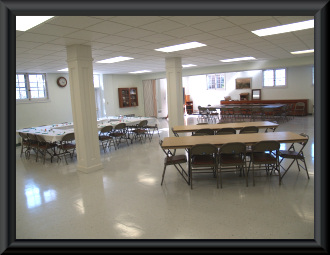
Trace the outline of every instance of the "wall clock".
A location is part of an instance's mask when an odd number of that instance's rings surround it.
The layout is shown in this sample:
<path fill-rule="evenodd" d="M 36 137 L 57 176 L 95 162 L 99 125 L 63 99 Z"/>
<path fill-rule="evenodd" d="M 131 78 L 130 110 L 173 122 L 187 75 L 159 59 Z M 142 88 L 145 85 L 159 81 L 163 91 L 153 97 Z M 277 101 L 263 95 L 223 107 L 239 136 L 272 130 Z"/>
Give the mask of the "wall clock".
<path fill-rule="evenodd" d="M 57 80 L 57 85 L 61 87 L 65 87 L 67 85 L 67 81 L 65 77 L 59 77 Z"/>

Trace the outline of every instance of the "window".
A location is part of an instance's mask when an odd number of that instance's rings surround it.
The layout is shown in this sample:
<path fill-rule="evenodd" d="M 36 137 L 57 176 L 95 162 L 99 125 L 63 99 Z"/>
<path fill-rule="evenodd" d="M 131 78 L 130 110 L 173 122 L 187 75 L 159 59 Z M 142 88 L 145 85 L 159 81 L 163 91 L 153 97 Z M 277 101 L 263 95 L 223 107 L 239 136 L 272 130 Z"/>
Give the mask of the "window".
<path fill-rule="evenodd" d="M 225 75 L 223 74 L 208 74 L 207 77 L 207 89 L 224 89 L 225 87 Z"/>
<path fill-rule="evenodd" d="M 285 86 L 286 84 L 286 69 L 270 69 L 268 70 L 264 70 L 263 73 L 263 86 L 266 87 L 278 87 Z"/>
<path fill-rule="evenodd" d="M 46 80 L 46 75 L 44 74 L 16 74 L 16 100 L 21 101 L 38 101 L 43 100 L 48 98 Z"/>

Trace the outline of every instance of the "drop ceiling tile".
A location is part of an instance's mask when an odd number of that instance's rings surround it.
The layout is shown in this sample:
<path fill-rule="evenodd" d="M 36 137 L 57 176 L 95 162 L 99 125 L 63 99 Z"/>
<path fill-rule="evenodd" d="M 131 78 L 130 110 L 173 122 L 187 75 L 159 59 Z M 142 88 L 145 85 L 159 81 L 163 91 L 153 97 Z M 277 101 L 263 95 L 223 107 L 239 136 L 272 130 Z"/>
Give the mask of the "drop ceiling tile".
<path fill-rule="evenodd" d="M 152 22 L 160 21 L 162 18 L 158 16 L 116 16 L 111 19 L 111 21 L 127 25 L 134 27 L 139 27 L 145 25 L 149 23 L 154 23 Z"/>
<path fill-rule="evenodd" d="M 208 32 L 213 31 L 230 27 L 232 27 L 235 25 L 230 22 L 226 21 L 225 19 L 219 18 L 217 19 L 216 19 L 204 22 L 197 24 L 191 26 L 194 28 L 199 29 L 199 30 Z"/>
<path fill-rule="evenodd" d="M 269 16 L 228 16 L 223 19 L 225 19 L 230 22 L 237 25 L 242 25 L 250 23 L 254 23 L 257 22 L 271 19 L 271 17 Z"/>
<path fill-rule="evenodd" d="M 218 16 L 176 16 L 167 18 L 173 21 L 178 22 L 187 26 L 195 25 L 196 24 L 206 22 L 214 19 L 218 19 L 220 17 Z"/>
<path fill-rule="evenodd" d="M 98 18 L 96 18 L 84 16 L 58 16 L 46 23 L 56 25 L 69 27 L 74 28 L 83 29 L 85 28 L 96 24 L 101 22 L 103 21 Z"/>
<path fill-rule="evenodd" d="M 91 41 L 106 37 L 107 35 L 107 34 L 90 31 L 89 31 L 79 30 L 81 31 L 74 32 L 64 37 L 69 38 L 79 39 L 87 41 Z"/>
<path fill-rule="evenodd" d="M 16 38 L 21 41 L 31 42 L 42 43 L 46 43 L 56 39 L 58 38 L 56 36 L 48 35 L 44 35 L 27 32 L 26 32 L 23 34 Z"/>
<path fill-rule="evenodd" d="M 87 27 L 86 30 L 89 31 L 97 32 L 107 34 L 109 35 L 121 32 L 132 28 L 129 26 L 113 22 L 107 21 L 103 21 L 103 22 Z"/>
<path fill-rule="evenodd" d="M 16 47 L 30 49 L 34 48 L 43 44 L 44 43 L 38 42 L 32 42 L 24 41 L 16 40 Z"/>
<path fill-rule="evenodd" d="M 200 34 L 200 30 L 194 28 L 188 27 L 183 27 L 181 28 L 175 29 L 168 31 L 167 31 L 163 33 L 174 37 L 184 37 L 194 35 Z"/>
<path fill-rule="evenodd" d="M 133 29 L 129 29 L 122 32 L 117 33 L 116 35 L 119 36 L 130 38 L 136 39 L 145 37 L 146 36 L 150 36 L 154 34 L 154 32 L 143 29 L 135 28 L 131 28 Z"/>
<path fill-rule="evenodd" d="M 143 27 L 144 29 L 159 33 L 163 33 L 163 32 L 179 28 L 184 26 L 184 25 L 176 23 L 176 22 L 169 20 L 164 19 L 159 21 L 158 21 L 144 25 Z"/>
<path fill-rule="evenodd" d="M 63 26 L 59 26 L 50 24 L 45 24 L 41 26 L 36 26 L 36 27 L 29 30 L 29 32 L 39 34 L 47 35 L 60 36 L 64 36 L 72 33 L 78 31 L 78 29 L 74 28 L 67 27 Z"/>
<path fill-rule="evenodd" d="M 95 41 L 107 44 L 119 44 L 123 42 L 126 42 L 128 39 L 127 38 L 114 35 L 110 35 L 106 36 L 102 38 L 95 39 Z"/>

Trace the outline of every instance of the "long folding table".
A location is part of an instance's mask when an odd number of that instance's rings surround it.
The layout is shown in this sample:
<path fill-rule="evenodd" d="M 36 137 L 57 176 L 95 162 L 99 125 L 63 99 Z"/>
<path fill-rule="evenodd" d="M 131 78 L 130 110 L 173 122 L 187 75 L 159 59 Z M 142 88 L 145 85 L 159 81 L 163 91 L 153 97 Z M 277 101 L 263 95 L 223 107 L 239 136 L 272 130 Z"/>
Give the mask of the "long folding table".
<path fill-rule="evenodd" d="M 260 121 L 256 122 L 248 122 L 228 123 L 215 124 L 197 125 L 189 125 L 175 126 L 171 129 L 175 135 L 179 133 L 195 132 L 200 129 L 205 128 L 209 128 L 215 131 L 221 128 L 233 128 L 237 130 L 239 130 L 243 128 L 243 127 L 252 126 L 256 126 L 259 128 L 266 128 L 265 132 L 267 132 L 270 128 L 273 132 L 279 125 L 279 124 L 269 121 Z"/>

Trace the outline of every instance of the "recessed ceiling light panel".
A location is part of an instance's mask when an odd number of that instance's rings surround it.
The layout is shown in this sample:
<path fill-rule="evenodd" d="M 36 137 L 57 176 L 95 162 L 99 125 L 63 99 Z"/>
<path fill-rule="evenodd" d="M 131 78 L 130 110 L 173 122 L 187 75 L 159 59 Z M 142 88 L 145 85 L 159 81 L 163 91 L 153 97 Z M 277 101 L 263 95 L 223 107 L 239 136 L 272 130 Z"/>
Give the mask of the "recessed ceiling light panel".
<path fill-rule="evenodd" d="M 314 20 L 306 20 L 308 21 L 299 22 L 283 25 L 267 28 L 252 31 L 252 33 L 253 33 L 261 37 L 271 35 L 284 33 L 302 30 L 312 28 L 314 27 Z"/>
<path fill-rule="evenodd" d="M 206 46 L 207 45 L 197 42 L 190 42 L 188 43 L 187 43 L 176 45 L 166 47 L 155 49 L 157 51 L 168 52 L 172 52 L 184 50 L 200 47 Z"/>
<path fill-rule="evenodd" d="M 240 61 L 251 60 L 255 60 L 255 58 L 250 56 L 251 57 L 243 57 L 230 59 L 220 60 L 222 62 L 233 62 Z"/>
<path fill-rule="evenodd" d="M 65 69 L 56 70 L 59 71 L 68 72 L 68 68 L 63 68 Z"/>
<path fill-rule="evenodd" d="M 291 54 L 300 54 L 313 53 L 314 51 L 314 49 L 309 49 L 309 50 L 295 51 L 291 52 Z"/>
<path fill-rule="evenodd" d="M 124 61 L 133 59 L 135 58 L 127 57 L 118 56 L 120 57 L 116 57 L 102 60 L 95 62 L 98 63 L 112 63 Z"/>
<path fill-rule="evenodd" d="M 184 68 L 191 67 L 197 66 L 193 64 L 186 64 L 181 66 Z"/>
<path fill-rule="evenodd" d="M 130 72 L 128 73 L 134 74 L 145 73 L 152 72 L 149 70 L 143 70 L 139 71 Z"/>

